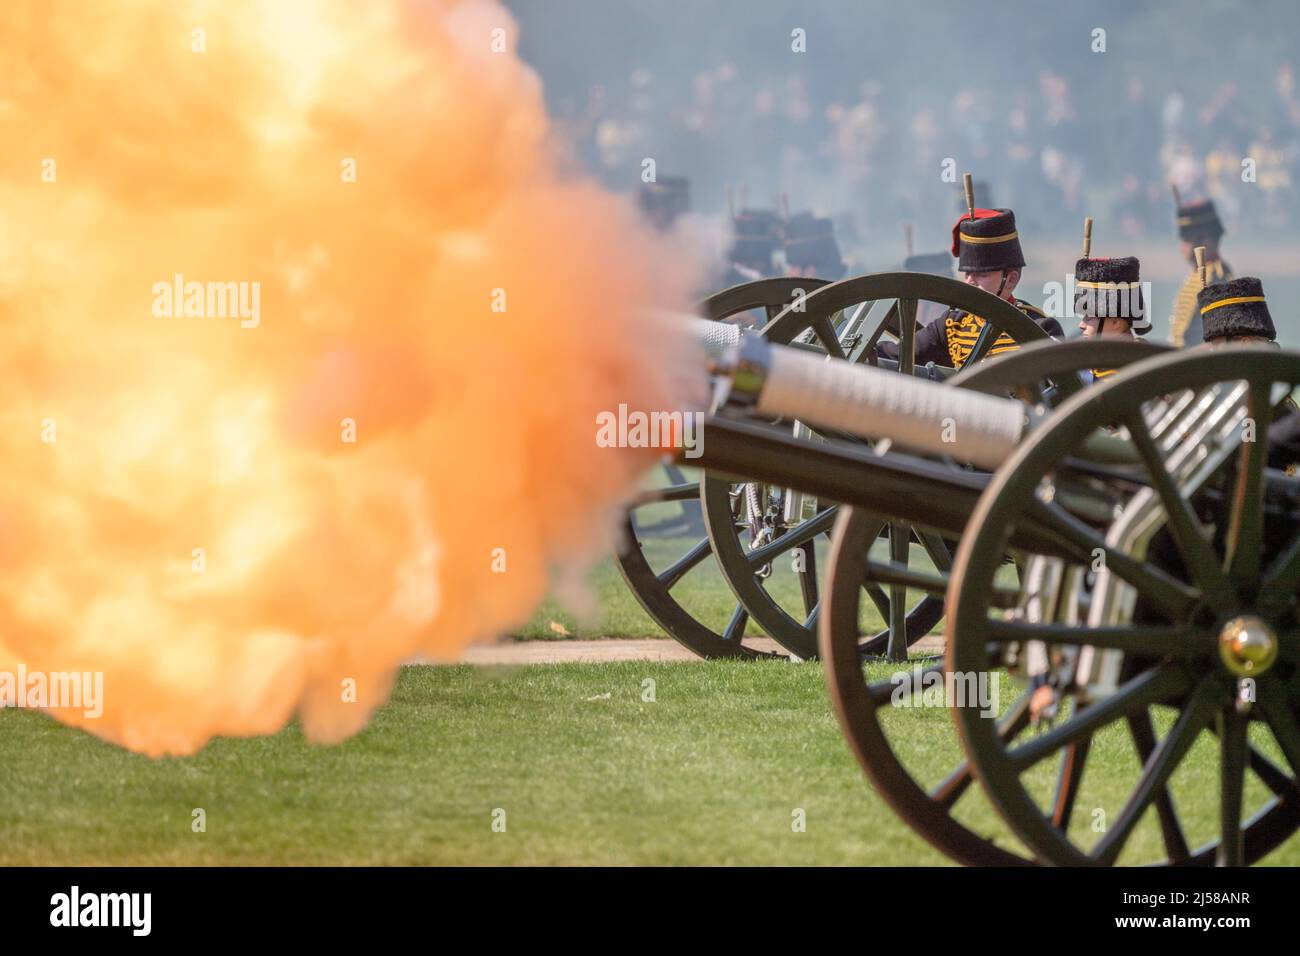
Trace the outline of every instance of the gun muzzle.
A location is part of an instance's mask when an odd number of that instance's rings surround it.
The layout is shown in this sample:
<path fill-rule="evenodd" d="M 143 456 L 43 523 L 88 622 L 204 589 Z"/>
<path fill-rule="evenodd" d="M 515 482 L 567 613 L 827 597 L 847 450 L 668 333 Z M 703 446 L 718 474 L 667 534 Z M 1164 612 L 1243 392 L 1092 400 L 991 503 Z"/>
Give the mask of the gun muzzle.
<path fill-rule="evenodd" d="M 730 323 L 718 322 L 702 318 L 690 318 L 692 333 L 703 346 L 710 360 L 719 360 L 731 351 L 739 347 L 743 336 L 742 326 Z"/>
<path fill-rule="evenodd" d="M 945 456 L 992 471 L 1015 450 L 1028 428 L 1028 409 L 1020 401 L 977 393 L 773 344 L 754 336 L 747 336 L 714 366 L 720 375 L 713 409 L 736 408 L 764 417 L 781 417 L 874 439 L 888 439 L 895 445 L 916 452 Z"/>

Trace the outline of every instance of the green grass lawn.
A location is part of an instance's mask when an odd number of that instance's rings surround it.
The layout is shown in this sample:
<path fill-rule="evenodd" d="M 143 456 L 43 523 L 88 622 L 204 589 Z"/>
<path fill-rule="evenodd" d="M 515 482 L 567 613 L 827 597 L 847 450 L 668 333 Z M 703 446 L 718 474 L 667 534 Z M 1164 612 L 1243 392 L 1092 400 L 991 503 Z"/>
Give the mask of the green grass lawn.
<path fill-rule="evenodd" d="M 311 747 L 295 727 L 269 738 L 216 741 L 195 757 L 154 761 L 127 753 L 30 711 L 0 711 L 0 864 L 938 864 L 945 860 L 898 820 L 863 780 L 833 720 L 818 664 L 709 662 L 552 665 L 521 668 L 413 667 L 405 669 L 393 699 L 361 735 L 338 747 Z M 923 781 L 938 780 L 955 764 L 957 751 L 945 710 L 900 711 L 900 736 Z M 1096 743 L 1079 805 L 1085 831 L 1095 808 L 1116 817 L 1121 780 L 1137 769 L 1131 745 L 1111 732 Z M 1176 799 L 1198 832 L 1213 828 L 1216 745 L 1204 738 L 1176 779 Z M 976 792 L 963 799 L 964 816 L 989 832 L 1006 833 Z M 1291 840 L 1269 862 L 1300 863 L 1300 840 Z M 206 811 L 207 832 L 190 831 L 194 808 Z M 1159 838 L 1148 819 L 1137 839 L 1146 846 Z M 505 810 L 506 832 L 492 832 L 492 813 Z M 806 812 L 806 833 L 791 830 L 795 810 Z M 641 700 L 644 680 L 655 680 L 655 702 Z"/>

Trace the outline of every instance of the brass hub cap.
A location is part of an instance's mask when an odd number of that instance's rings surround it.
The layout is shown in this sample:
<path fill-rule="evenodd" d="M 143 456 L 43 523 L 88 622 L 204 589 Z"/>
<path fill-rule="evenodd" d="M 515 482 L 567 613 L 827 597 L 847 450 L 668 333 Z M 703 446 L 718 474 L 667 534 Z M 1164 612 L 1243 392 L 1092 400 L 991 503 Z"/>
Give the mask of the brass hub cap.
<path fill-rule="evenodd" d="M 1228 670 L 1237 677 L 1254 677 L 1267 671 L 1276 661 L 1279 648 L 1276 634 L 1266 621 L 1256 615 L 1244 615 L 1228 620 L 1219 634 L 1219 650 L 1221 659 Z"/>

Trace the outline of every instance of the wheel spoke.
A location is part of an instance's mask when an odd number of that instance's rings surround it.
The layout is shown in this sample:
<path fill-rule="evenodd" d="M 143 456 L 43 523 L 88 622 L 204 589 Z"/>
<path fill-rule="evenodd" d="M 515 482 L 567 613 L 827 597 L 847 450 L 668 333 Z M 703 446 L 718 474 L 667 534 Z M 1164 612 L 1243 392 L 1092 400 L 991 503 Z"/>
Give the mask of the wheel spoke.
<path fill-rule="evenodd" d="M 1076 551 L 1078 560 L 1086 564 L 1091 562 L 1097 550 L 1102 552 L 1105 567 L 1137 590 L 1139 594 L 1172 621 L 1183 620 L 1199 597 L 1198 592 L 1164 571 L 1150 564 L 1136 560 L 1124 552 L 1110 546 L 1103 536 L 1056 504 L 1034 499 L 1030 509 L 1033 516 L 1061 534 L 1066 542 Z"/>
<path fill-rule="evenodd" d="M 1286 606 L 1295 594 L 1300 582 L 1300 535 L 1298 535 L 1285 550 L 1281 552 L 1265 572 L 1260 589 L 1261 600 L 1269 609 L 1280 609 Z"/>
<path fill-rule="evenodd" d="M 913 299 L 905 299 L 899 298 L 897 302 L 900 334 L 899 339 L 899 373 L 906 375 L 912 375 L 915 367 L 915 346 L 917 302 Z"/>
<path fill-rule="evenodd" d="M 976 363 L 983 359 L 1001 334 L 1000 330 L 985 319 L 971 351 L 963 365 L 970 365 Z"/>
<path fill-rule="evenodd" d="M 875 353 L 875 347 L 881 336 L 886 330 L 886 323 L 889 317 L 887 313 L 876 326 L 870 335 L 861 336 L 860 340 L 847 357 L 850 362 L 859 363 L 872 360 Z M 862 321 L 859 330 L 865 329 L 867 318 L 877 300 L 866 300 L 860 305 Z"/>
<path fill-rule="evenodd" d="M 1014 769 L 1021 774 L 1060 749 L 1093 733 L 1114 720 L 1184 691 L 1189 683 L 1181 668 L 1163 665 L 1143 672 L 1123 684 L 1107 699 L 1075 714 L 1066 722 L 1008 752 L 1007 757 Z"/>
<path fill-rule="evenodd" d="M 847 358 L 832 324 L 826 316 L 814 320 L 809 324 L 830 356 L 840 359 Z"/>
<path fill-rule="evenodd" d="M 746 558 L 751 567 L 759 567 L 769 563 L 782 554 L 810 542 L 818 535 L 832 527 L 838 510 L 838 505 L 826 509 L 792 527 L 769 543 L 746 553 Z"/>
<path fill-rule="evenodd" d="M 1220 614 L 1227 613 L 1231 604 L 1231 587 L 1213 547 L 1188 503 L 1183 497 L 1167 467 L 1165 460 L 1141 415 L 1129 415 L 1125 423 L 1135 446 L 1145 465 L 1166 514 L 1170 531 L 1188 572 L 1210 605 Z"/>
<path fill-rule="evenodd" d="M 874 605 L 883 622 L 888 622 L 890 618 L 890 604 L 889 599 L 880 586 L 871 581 L 865 581 L 861 586 Z"/>
<path fill-rule="evenodd" d="M 1295 781 L 1255 748 L 1252 744 L 1248 749 L 1248 767 L 1264 785 L 1275 795 L 1281 795 L 1289 792 L 1295 788 Z"/>
<path fill-rule="evenodd" d="M 1189 633 L 1188 628 L 1175 625 L 1119 625 L 1107 627 L 1081 627 L 1067 624 L 1039 623 L 991 618 L 988 622 L 988 640 L 999 642 L 1039 641 L 1053 645 L 1089 646 L 1111 648 L 1142 656 L 1164 656 L 1182 659 L 1206 656 L 1214 649 L 1211 639 L 1201 634 Z"/>
<path fill-rule="evenodd" d="M 638 508 L 651 504 L 666 502 L 678 502 L 698 498 L 700 486 L 699 482 L 685 482 L 639 492 L 632 501 L 631 508 Z"/>
<path fill-rule="evenodd" d="M 933 532 L 916 529 L 918 537 L 925 551 L 937 570 L 941 572 L 946 572 L 951 570 L 953 559 L 949 548 L 941 536 Z"/>
<path fill-rule="evenodd" d="M 1191 854 L 1170 793 L 1166 785 L 1156 790 L 1154 802 L 1167 854 L 1171 863 L 1178 863 L 1186 860 Z M 1128 716 L 1129 730 L 1142 765 L 1146 765 L 1156 748 L 1157 740 L 1149 710 L 1144 709 L 1140 712 Z"/>
<path fill-rule="evenodd" d="M 1300 725 L 1297 721 L 1283 686 L 1272 674 L 1265 674 L 1256 680 L 1257 702 L 1279 746 L 1295 774 L 1300 775 Z"/>
<path fill-rule="evenodd" d="M 1065 748 L 1058 776 L 1052 813 L 1052 823 L 1060 832 L 1067 833 L 1083 775 L 1093 736 L 1089 735 Z"/>
<path fill-rule="evenodd" d="M 804 621 L 803 627 L 810 631 L 815 631 L 817 626 L 817 622 L 820 616 L 822 604 L 819 599 L 814 605 Z"/>
<path fill-rule="evenodd" d="M 1254 441 L 1243 441 L 1238 463 L 1227 536 L 1226 569 L 1229 578 L 1238 585 L 1259 580 L 1260 554 L 1263 538 L 1263 482 L 1268 446 L 1267 435 L 1271 417 L 1271 383 L 1252 382 L 1249 397 L 1249 413 L 1254 421 Z"/>
<path fill-rule="evenodd" d="M 909 670 L 895 670 L 889 680 L 877 681 L 868 685 L 867 692 L 876 707 L 897 703 L 901 704 L 910 699 L 913 692 L 922 692 L 926 681 L 931 675 L 944 673 L 944 665 L 940 663 L 925 668 L 913 667 Z M 900 674 L 904 677 L 900 683 Z"/>
<path fill-rule="evenodd" d="M 711 551 L 711 543 L 707 537 L 698 542 L 685 554 L 672 565 L 657 575 L 660 582 L 667 590 L 671 590 L 681 579 L 702 561 Z"/>
<path fill-rule="evenodd" d="M 946 594 L 950 579 L 947 575 L 938 575 L 911 569 L 905 564 L 866 561 L 864 564 L 865 576 L 869 581 L 924 590 L 928 593 L 941 596 Z"/>
<path fill-rule="evenodd" d="M 889 592 L 890 601 L 889 634 L 886 651 L 888 659 L 896 661 L 905 660 L 907 656 L 907 599 L 906 588 L 899 584 L 891 584 Z M 909 526 L 892 522 L 890 526 L 890 547 L 892 563 L 907 569 L 910 550 L 911 533 Z"/>
<path fill-rule="evenodd" d="M 932 799 L 949 813 L 973 781 L 973 774 L 968 760 L 963 760 L 946 779 L 929 792 Z M 1014 740 L 1029 724 L 1031 694 L 1022 694 L 999 721 L 998 737 L 1005 744 Z"/>
<path fill-rule="evenodd" d="M 805 612 L 810 618 L 814 618 L 816 609 L 819 604 L 819 594 L 816 561 L 815 545 L 812 540 L 799 547 L 804 559 L 803 563 L 804 569 L 798 575 L 801 593 Z"/>
<path fill-rule="evenodd" d="M 1221 709 L 1218 719 L 1220 743 L 1220 839 L 1216 861 L 1219 866 L 1244 866 L 1242 823 L 1243 792 L 1246 761 L 1248 720 L 1232 702 Z"/>
<path fill-rule="evenodd" d="M 723 633 L 724 640 L 739 643 L 743 638 L 749 617 L 748 613 L 741 604 L 737 604 Z"/>
<path fill-rule="evenodd" d="M 1217 705 L 1215 681 L 1207 678 L 1200 681 L 1188 699 L 1169 734 L 1161 740 L 1145 763 L 1142 775 L 1119 817 L 1094 848 L 1092 856 L 1104 865 L 1113 865 L 1143 814 L 1167 783 L 1172 774 L 1211 719 Z"/>

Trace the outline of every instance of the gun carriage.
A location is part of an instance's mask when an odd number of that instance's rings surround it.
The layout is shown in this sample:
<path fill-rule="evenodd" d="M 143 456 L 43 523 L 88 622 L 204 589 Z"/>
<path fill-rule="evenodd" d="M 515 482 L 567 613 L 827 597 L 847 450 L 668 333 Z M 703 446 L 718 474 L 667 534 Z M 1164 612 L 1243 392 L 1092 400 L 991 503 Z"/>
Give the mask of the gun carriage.
<path fill-rule="evenodd" d="M 817 540 L 828 539 L 839 505 L 795 487 L 707 469 L 695 479 L 673 475 L 667 485 L 642 493 L 629 510 L 620 567 L 631 589 L 651 617 L 680 642 L 705 657 L 760 655 L 744 641 L 750 619 L 794 656 L 805 659 L 817 656 L 817 621 L 821 611 L 824 574 L 820 573 Z M 716 324 L 760 308 L 768 321 L 753 334 L 769 342 L 906 375 L 942 382 L 953 370 L 933 365 L 917 367 L 913 356 L 919 303 L 928 303 L 975 312 L 987 321 L 966 364 L 977 364 L 1003 332 L 1020 344 L 1046 339 L 1043 329 L 1007 302 L 957 280 L 917 273 L 883 273 L 830 282 L 807 278 L 765 279 L 724 290 L 702 303 L 700 314 Z M 909 646 L 930 632 L 942 617 L 942 602 L 926 594 L 910 594 L 907 585 L 896 583 L 868 588 L 881 624 L 867 650 L 901 659 Z M 656 571 L 646 551 L 655 530 L 637 517 L 667 502 L 680 502 L 683 517 L 702 513 L 705 532 L 677 559 Z M 684 576 L 712 558 L 738 600 L 727 623 L 710 625 L 673 593 Z M 950 563 L 952 542 L 898 520 L 882 525 L 878 536 L 895 561 L 907 565 L 916 549 L 922 563 L 945 567 Z M 714 351 L 739 342 L 743 333 L 737 326 L 700 324 L 700 336 Z M 770 585 L 774 565 L 787 555 L 797 583 L 793 606 Z M 792 435 L 804 438 L 787 450 L 796 453 L 826 436 L 819 430 L 794 420 L 789 425 Z M 879 345 L 897 341 L 897 359 L 881 357 Z M 841 434 L 840 438 L 870 445 L 870 441 Z"/>
<path fill-rule="evenodd" d="M 705 424 L 705 470 L 741 474 L 842 504 L 817 631 L 838 718 L 862 767 L 892 806 L 927 839 L 961 863 L 1238 864 L 1259 860 L 1300 826 L 1300 726 L 1295 711 L 1300 699 L 1300 482 L 1270 458 L 1269 426 L 1284 414 L 1300 375 L 1300 354 L 1247 346 L 1172 355 L 1144 344 L 1095 342 L 1032 347 L 938 385 L 747 339 L 723 365 L 718 412 Z M 916 672 L 977 685 L 1027 685 L 1008 706 L 990 709 L 974 694 L 943 700 L 965 759 L 934 786 L 914 778 L 898 712 L 925 682 L 878 678 L 862 654 L 876 636 L 863 633 L 859 610 L 872 585 L 912 586 L 946 602 L 945 661 Z M 1099 833 L 1079 809 L 1090 752 L 1129 740 L 1137 758 L 1132 786 Z M 950 566 L 926 572 L 868 553 L 883 523 L 901 523 L 958 544 Z M 1193 796 L 1213 802 L 1213 813 L 1187 813 L 1175 774 L 1204 733 L 1219 744 L 1218 781 L 1193 780 Z M 962 817 L 981 792 L 1023 846 L 998 845 Z M 1127 366 L 1103 384 L 1054 399 L 1042 382 L 1066 383 L 1079 368 Z M 782 424 L 795 419 L 818 428 L 824 440 L 795 436 Z M 876 441 L 875 448 L 834 437 L 847 434 Z M 1050 703 L 1034 711 L 1041 687 Z"/>

